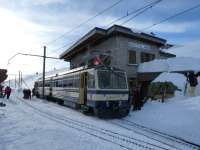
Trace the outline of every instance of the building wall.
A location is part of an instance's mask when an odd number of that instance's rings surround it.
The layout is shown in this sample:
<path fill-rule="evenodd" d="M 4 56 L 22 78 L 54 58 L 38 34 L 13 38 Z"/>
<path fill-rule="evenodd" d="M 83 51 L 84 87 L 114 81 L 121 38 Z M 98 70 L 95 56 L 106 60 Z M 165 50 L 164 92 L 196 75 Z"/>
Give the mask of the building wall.
<path fill-rule="evenodd" d="M 137 75 L 137 67 L 140 62 L 141 64 L 141 52 L 145 52 L 156 55 L 155 56 L 155 58 L 158 58 L 159 56 L 159 48 L 156 44 L 150 43 L 149 43 L 135 39 L 135 40 L 121 36 L 118 36 L 117 39 L 117 50 L 114 55 L 116 56 L 113 58 L 117 58 L 116 59 L 112 61 L 114 61 L 113 65 L 117 66 L 126 70 L 128 77 L 133 78 L 135 78 Z M 136 52 L 136 64 L 129 64 L 129 51 L 131 51 L 131 50 Z M 147 45 L 146 46 L 144 49 L 143 46 L 140 47 L 140 45 Z"/>
<path fill-rule="evenodd" d="M 112 56 L 112 54 L 115 50 L 116 52 L 117 46 L 116 41 L 116 37 L 112 37 L 104 41 L 97 45 L 93 46 L 89 45 L 87 46 L 87 50 L 83 52 L 76 55 L 77 56 L 72 58 L 70 62 L 70 66 L 71 70 L 73 68 L 79 67 L 76 65 L 80 64 L 79 65 L 83 63 L 81 62 L 86 62 L 88 60 L 93 56 L 98 55 L 96 54 L 106 53 L 110 51 Z M 112 62 L 113 58 L 112 60 L 111 58 L 111 64 Z"/>
<path fill-rule="evenodd" d="M 113 36 L 100 43 L 95 46 L 92 46 L 88 45 L 86 51 L 78 54 L 77 56 L 72 59 L 70 64 L 71 68 L 74 68 L 79 66 L 83 63 L 81 62 L 86 62 L 90 57 L 94 56 L 98 53 L 104 53 L 110 51 L 111 61 L 111 65 L 115 67 L 120 68 L 126 71 L 127 73 L 128 78 L 132 79 L 134 80 L 137 76 L 137 67 L 140 62 L 141 64 L 141 52 L 145 52 L 147 53 L 154 54 L 156 58 L 160 58 L 159 52 L 159 48 L 156 44 L 143 41 L 137 39 L 133 39 L 117 35 L 119 36 Z M 129 61 L 129 51 L 131 50 L 136 51 L 136 64 L 129 64 L 128 59 Z M 97 51 L 96 52 L 96 53 L 93 52 Z"/>

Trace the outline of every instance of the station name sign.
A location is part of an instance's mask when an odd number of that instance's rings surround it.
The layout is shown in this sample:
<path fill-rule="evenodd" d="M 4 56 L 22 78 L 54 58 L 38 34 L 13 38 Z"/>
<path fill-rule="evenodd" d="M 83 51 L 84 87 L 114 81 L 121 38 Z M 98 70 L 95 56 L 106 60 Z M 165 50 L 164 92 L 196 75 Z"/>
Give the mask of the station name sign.
<path fill-rule="evenodd" d="M 131 48 L 136 48 L 146 50 L 151 50 L 151 45 L 144 43 L 130 42 L 128 42 L 128 46 Z"/>

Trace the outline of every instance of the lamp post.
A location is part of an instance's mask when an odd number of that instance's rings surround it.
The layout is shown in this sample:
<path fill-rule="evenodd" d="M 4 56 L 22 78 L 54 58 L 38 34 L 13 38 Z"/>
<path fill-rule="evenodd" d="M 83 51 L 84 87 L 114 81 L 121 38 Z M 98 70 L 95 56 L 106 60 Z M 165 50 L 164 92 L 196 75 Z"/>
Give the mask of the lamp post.
<path fill-rule="evenodd" d="M 44 93 L 45 79 L 45 70 L 46 62 L 46 58 L 53 59 L 57 59 L 61 60 L 59 58 L 53 57 L 47 57 L 46 54 L 46 46 L 44 46 L 44 54 L 42 55 L 33 54 L 25 53 L 19 53 L 21 52 L 14 54 L 16 55 L 14 55 L 9 59 L 8 60 L 8 65 L 9 65 L 11 60 L 18 55 L 30 56 L 43 58 L 43 77 L 42 75 L 43 81 L 42 92 L 42 96 L 44 99 Z"/>

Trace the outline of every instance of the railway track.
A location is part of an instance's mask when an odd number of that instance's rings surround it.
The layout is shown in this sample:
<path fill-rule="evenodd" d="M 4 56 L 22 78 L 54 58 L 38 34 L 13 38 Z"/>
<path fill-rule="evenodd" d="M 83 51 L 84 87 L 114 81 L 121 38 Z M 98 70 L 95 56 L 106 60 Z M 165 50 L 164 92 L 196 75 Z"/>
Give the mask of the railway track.
<path fill-rule="evenodd" d="M 83 132 L 100 139 L 111 143 L 119 146 L 125 149 L 131 150 L 138 149 L 158 150 L 171 150 L 172 148 L 167 145 L 163 146 L 162 144 L 158 145 L 153 144 L 149 142 L 143 140 L 137 139 L 133 137 L 128 136 L 112 131 L 102 128 L 97 127 L 84 122 L 78 121 L 67 117 L 63 117 L 59 115 L 50 113 L 35 107 L 29 103 L 22 100 L 23 103 L 34 110 L 37 114 L 46 118 L 50 119 L 50 120 L 76 130 Z"/>
<path fill-rule="evenodd" d="M 168 135 L 170 134 L 163 133 L 159 131 L 143 126 L 131 121 L 124 119 L 120 119 L 122 120 L 117 119 L 116 121 L 111 121 L 111 123 L 116 125 L 133 132 L 139 134 L 143 135 L 156 141 L 160 142 L 164 144 L 170 145 L 175 148 L 181 150 L 186 149 L 184 150 L 192 149 L 196 150 L 200 150 L 200 146 L 194 143 L 189 142 L 183 139 L 174 136 Z M 177 146 L 174 146 L 175 145 Z"/>

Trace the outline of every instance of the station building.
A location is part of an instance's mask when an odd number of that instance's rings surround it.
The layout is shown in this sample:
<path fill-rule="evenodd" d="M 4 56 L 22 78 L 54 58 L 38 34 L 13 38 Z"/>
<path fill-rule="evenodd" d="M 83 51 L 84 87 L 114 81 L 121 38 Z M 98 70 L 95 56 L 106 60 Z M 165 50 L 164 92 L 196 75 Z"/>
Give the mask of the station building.
<path fill-rule="evenodd" d="M 140 83 L 143 87 L 145 89 L 150 81 L 151 81 L 156 77 L 156 73 L 149 74 L 151 73 L 145 74 L 138 74 L 137 70 L 138 64 L 150 61 L 154 59 L 163 59 L 171 57 L 177 57 L 170 53 L 165 52 L 164 50 L 169 48 L 173 46 L 173 45 L 167 43 L 167 40 L 156 36 L 152 34 L 148 34 L 141 32 L 136 32 L 127 27 L 116 25 L 114 25 L 108 29 L 104 29 L 96 27 L 90 31 L 76 42 L 59 56 L 66 61 L 70 62 L 70 69 L 82 66 L 90 63 L 93 58 L 98 55 L 105 64 L 125 70 L 127 74 L 130 87 L 136 84 Z"/>

